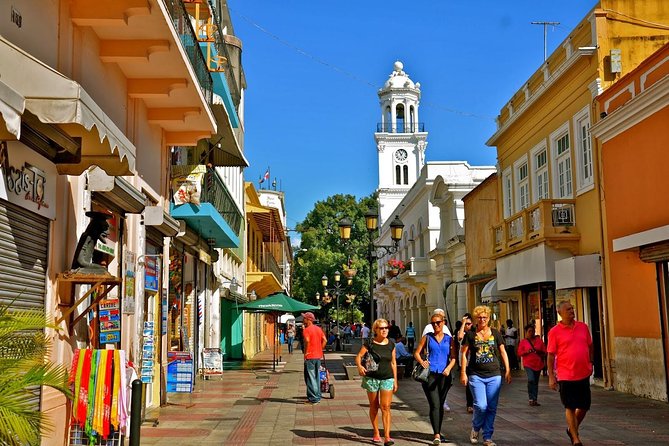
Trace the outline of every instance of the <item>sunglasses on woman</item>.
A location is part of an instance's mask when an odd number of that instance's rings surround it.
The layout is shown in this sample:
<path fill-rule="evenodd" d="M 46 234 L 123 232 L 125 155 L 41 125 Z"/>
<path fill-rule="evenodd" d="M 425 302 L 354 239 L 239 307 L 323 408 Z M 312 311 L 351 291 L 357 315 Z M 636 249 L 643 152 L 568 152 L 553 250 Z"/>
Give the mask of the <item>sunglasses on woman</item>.
<path fill-rule="evenodd" d="M 443 324 L 444 321 L 442 320 L 438 321 L 436 321 L 430 322 L 431 325 L 436 326 Z"/>

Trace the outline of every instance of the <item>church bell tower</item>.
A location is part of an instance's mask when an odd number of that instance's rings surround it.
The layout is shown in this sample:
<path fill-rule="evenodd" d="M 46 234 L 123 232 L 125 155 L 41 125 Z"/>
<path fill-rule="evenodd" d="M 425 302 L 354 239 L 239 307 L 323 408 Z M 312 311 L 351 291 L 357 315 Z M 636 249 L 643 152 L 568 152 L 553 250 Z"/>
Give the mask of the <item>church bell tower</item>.
<path fill-rule="evenodd" d="M 381 119 L 374 134 L 378 155 L 379 181 L 377 191 L 378 192 L 380 225 L 387 221 L 408 191 L 416 181 L 425 162 L 425 152 L 427 144 L 427 134 L 424 130 L 424 125 L 419 120 L 420 83 L 414 83 L 403 70 L 403 63 L 396 61 L 392 72 L 384 85 L 378 92 L 381 110 Z"/>

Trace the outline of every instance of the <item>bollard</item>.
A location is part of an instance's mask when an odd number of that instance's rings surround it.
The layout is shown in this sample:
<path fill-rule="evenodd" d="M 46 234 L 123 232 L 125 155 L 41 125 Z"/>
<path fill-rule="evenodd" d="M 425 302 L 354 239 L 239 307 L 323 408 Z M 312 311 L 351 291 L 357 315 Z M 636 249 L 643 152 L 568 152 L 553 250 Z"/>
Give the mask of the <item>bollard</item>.
<path fill-rule="evenodd" d="M 141 429 L 142 419 L 142 384 L 141 380 L 137 379 L 132 382 L 131 412 L 130 415 L 130 433 L 129 446 L 140 446 Z"/>

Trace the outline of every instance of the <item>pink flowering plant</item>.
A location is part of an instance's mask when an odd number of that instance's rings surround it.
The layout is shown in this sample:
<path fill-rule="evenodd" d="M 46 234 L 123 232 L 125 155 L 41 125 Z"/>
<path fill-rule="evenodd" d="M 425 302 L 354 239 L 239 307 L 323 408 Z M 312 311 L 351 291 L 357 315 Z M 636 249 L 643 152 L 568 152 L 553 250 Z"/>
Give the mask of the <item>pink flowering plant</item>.
<path fill-rule="evenodd" d="M 391 259 L 387 262 L 387 266 L 389 269 L 396 270 L 400 270 L 400 272 L 404 271 L 406 268 L 405 264 L 399 259 Z"/>

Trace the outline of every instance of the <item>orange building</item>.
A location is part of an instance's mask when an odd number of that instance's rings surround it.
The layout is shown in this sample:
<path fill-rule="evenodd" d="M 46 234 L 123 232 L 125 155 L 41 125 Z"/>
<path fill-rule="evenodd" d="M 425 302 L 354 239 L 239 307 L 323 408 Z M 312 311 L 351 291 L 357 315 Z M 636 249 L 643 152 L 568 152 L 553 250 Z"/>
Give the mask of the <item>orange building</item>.
<path fill-rule="evenodd" d="M 601 163 L 603 223 L 605 235 L 603 256 L 610 326 L 609 330 L 615 389 L 660 400 L 668 400 L 669 358 L 669 327 L 667 307 L 669 303 L 669 208 L 666 204 L 666 198 L 669 194 L 669 180 L 667 176 L 669 136 L 667 125 L 669 121 L 669 43 L 652 55 L 597 98 L 601 120 L 590 129 L 598 141 Z"/>

